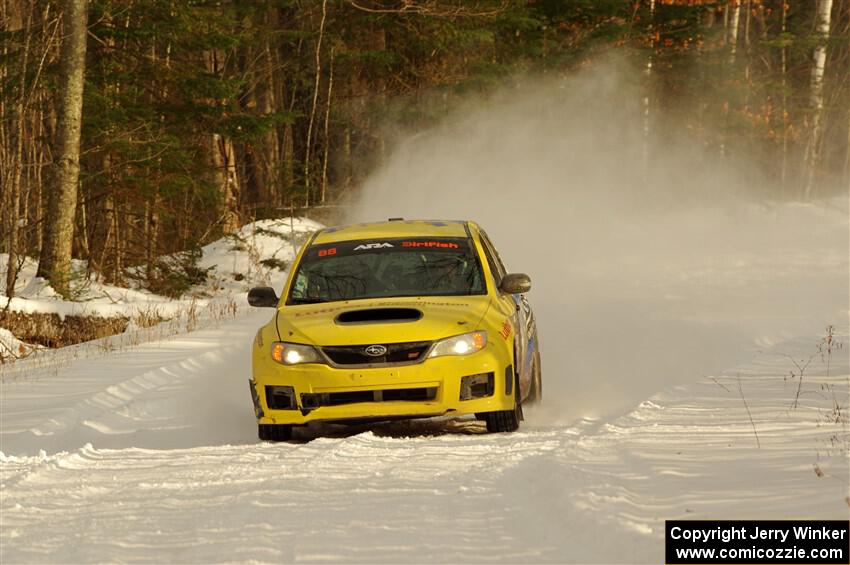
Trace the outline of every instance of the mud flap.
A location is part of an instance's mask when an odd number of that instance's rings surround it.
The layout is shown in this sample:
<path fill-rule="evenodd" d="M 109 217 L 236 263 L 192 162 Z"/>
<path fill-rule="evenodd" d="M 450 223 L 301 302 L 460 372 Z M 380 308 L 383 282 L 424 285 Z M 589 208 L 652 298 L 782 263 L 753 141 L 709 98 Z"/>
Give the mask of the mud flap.
<path fill-rule="evenodd" d="M 253 403 L 254 407 L 255 416 L 258 420 L 263 417 L 264 413 L 261 406 L 259 397 L 255 387 L 255 383 L 253 379 L 249 379 L 249 386 L 251 393 Z"/>
<path fill-rule="evenodd" d="M 515 371 L 514 377 L 516 382 L 515 387 L 515 399 L 516 407 L 518 414 L 518 421 L 524 421 L 524 416 L 521 397 L 521 389 L 519 379 L 519 373 Z"/>
<path fill-rule="evenodd" d="M 522 409 L 521 398 L 521 390 L 519 384 L 519 377 L 518 373 L 514 371 L 513 365 L 508 365 L 505 370 L 505 394 L 508 395 L 515 394 L 515 398 L 518 420 L 523 422 L 524 418 Z"/>

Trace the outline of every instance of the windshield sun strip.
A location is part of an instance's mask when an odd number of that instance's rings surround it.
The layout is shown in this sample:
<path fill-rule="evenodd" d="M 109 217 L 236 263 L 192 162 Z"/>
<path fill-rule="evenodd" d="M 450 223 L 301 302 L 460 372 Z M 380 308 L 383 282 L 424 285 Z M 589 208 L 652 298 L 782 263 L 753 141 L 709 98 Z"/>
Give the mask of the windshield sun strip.
<path fill-rule="evenodd" d="M 424 296 L 464 296 L 483 295 L 487 293 L 487 284 L 479 253 L 468 227 L 465 223 L 465 230 L 469 237 L 418 237 L 353 240 L 309 246 L 305 249 L 295 270 L 288 291 L 286 305 L 299 305 L 358 300 Z M 438 291 L 427 288 L 407 289 L 407 292 L 380 292 L 376 294 L 347 293 L 338 292 L 339 296 L 295 296 L 299 276 L 306 265 L 314 265 L 323 259 L 335 259 L 352 256 L 366 257 L 371 255 L 409 253 L 416 250 L 432 253 L 436 257 L 441 255 L 456 256 L 461 260 L 468 260 L 470 264 L 469 270 L 458 277 L 469 288 L 462 291 L 457 288 L 448 288 Z M 363 283 L 362 279 L 369 275 L 368 270 L 364 275 L 353 278 L 344 274 L 325 279 L 327 284 L 350 284 Z M 445 264 L 451 274 L 458 267 Z M 432 268 L 440 268 L 439 263 L 434 263 Z M 387 265 L 383 265 L 380 270 L 386 270 Z"/>

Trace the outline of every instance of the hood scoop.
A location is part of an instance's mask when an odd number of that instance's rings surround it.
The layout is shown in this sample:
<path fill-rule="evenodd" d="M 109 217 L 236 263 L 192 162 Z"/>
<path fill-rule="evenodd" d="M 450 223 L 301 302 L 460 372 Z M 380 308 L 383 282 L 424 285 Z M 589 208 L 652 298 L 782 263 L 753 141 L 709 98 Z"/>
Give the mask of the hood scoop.
<path fill-rule="evenodd" d="M 412 322 L 416 321 L 422 318 L 423 314 L 421 310 L 410 308 L 372 308 L 366 309 L 347 311 L 340 314 L 335 319 L 336 323 L 341 325 L 352 324 L 387 323 Z"/>

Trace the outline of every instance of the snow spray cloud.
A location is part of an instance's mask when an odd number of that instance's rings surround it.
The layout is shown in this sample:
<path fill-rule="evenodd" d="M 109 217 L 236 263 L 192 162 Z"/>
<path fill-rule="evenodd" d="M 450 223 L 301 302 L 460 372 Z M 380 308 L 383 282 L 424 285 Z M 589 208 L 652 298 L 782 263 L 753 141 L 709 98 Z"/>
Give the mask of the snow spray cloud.
<path fill-rule="evenodd" d="M 529 296 L 536 311 L 542 346 L 545 397 L 544 408 L 530 420 L 568 422 L 580 416 L 608 416 L 626 409 L 664 387 L 732 367 L 769 342 L 799 334 L 817 335 L 827 323 L 846 325 L 848 309 L 847 200 L 814 206 L 755 204 L 754 173 L 728 159 L 719 160 L 687 138 L 686 130 L 652 131 L 653 125 L 662 121 L 653 107 L 647 117 L 635 72 L 617 62 L 598 65 L 568 77 L 549 81 L 522 80 L 483 101 L 474 101 L 437 127 L 399 142 L 384 165 L 366 181 L 347 220 L 364 221 L 400 216 L 408 218 L 473 219 L 482 224 L 499 248 L 509 269 L 531 274 L 533 286 Z"/>

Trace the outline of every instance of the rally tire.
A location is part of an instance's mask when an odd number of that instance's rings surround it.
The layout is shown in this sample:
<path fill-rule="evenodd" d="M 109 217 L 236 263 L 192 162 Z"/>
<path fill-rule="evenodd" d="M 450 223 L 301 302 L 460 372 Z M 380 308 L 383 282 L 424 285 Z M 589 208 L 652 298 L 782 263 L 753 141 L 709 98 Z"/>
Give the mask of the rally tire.
<path fill-rule="evenodd" d="M 518 430 L 520 422 L 523 418 L 520 396 L 520 391 L 517 380 L 514 387 L 515 401 L 515 407 L 511 410 L 488 412 L 483 414 L 487 430 L 491 433 L 512 432 Z"/>
<path fill-rule="evenodd" d="M 278 442 L 287 441 L 291 439 L 292 435 L 292 426 L 288 425 L 264 424 L 258 424 L 258 433 L 259 439 L 263 441 Z"/>
<path fill-rule="evenodd" d="M 493 412 L 489 412 L 485 414 L 486 425 L 488 432 L 495 433 L 516 431 L 519 427 L 519 420 L 518 411 L 516 410 L 510 410 Z"/>

